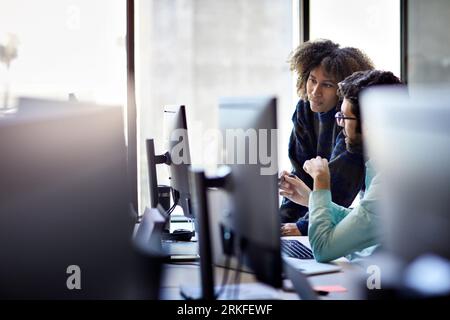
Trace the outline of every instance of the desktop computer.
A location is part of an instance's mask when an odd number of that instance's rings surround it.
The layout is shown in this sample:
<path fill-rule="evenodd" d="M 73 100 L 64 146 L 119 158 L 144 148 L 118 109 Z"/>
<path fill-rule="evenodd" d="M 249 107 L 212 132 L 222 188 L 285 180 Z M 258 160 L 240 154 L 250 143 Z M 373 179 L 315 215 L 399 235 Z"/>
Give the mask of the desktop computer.
<path fill-rule="evenodd" d="M 367 132 L 367 145 L 370 156 L 374 163 L 383 174 L 384 184 L 381 197 L 380 210 L 382 249 L 369 263 L 379 266 L 383 274 L 383 290 L 367 290 L 368 298 L 429 298 L 450 296 L 450 252 L 449 243 L 450 217 L 449 213 L 450 207 L 449 187 L 450 175 L 450 92 L 447 88 L 437 86 L 427 87 L 414 86 L 408 90 L 404 88 L 370 88 L 361 95 L 362 114 Z"/>
<path fill-rule="evenodd" d="M 450 176 L 450 102 L 450 91 L 446 88 L 417 88 L 409 92 L 404 88 L 381 88 L 368 89 L 362 96 L 362 109 L 367 129 L 370 134 L 368 138 L 368 147 L 370 155 L 383 172 L 388 182 L 383 189 L 383 199 L 382 222 L 385 230 L 383 238 L 385 247 L 409 262 L 423 253 L 434 253 L 450 259 L 450 250 L 448 244 L 449 235 L 450 221 L 448 211 L 450 207 L 450 199 L 448 195 Z M 413 238 L 406 236 L 414 230 L 418 230 Z"/>
<path fill-rule="evenodd" d="M 171 215 L 176 206 L 181 206 L 185 218 L 192 220 L 194 216 L 191 205 L 191 199 L 188 176 L 188 169 L 191 163 L 188 137 L 185 105 L 173 107 L 167 107 L 165 111 L 165 119 L 167 120 L 168 128 L 167 132 L 168 138 L 168 151 L 162 155 L 156 155 L 155 151 L 154 140 L 149 138 L 146 142 L 149 179 L 149 185 L 151 204 L 151 208 L 157 208 L 160 212 L 166 219 L 165 225 L 161 232 L 162 244 L 163 249 L 171 260 L 185 261 L 188 260 L 198 260 L 198 246 L 196 241 L 191 241 L 195 234 L 195 230 L 183 229 L 177 229 L 170 233 L 170 227 Z M 156 164 L 165 164 L 169 167 L 170 173 L 170 187 L 158 185 Z M 154 210 L 148 209 L 146 214 L 156 214 Z M 174 203 L 170 206 L 170 194 Z"/>
<path fill-rule="evenodd" d="M 158 297 L 162 266 L 161 256 L 157 249 L 150 248 L 142 249 L 141 244 L 132 242 L 132 231 L 134 219 L 129 212 L 129 191 L 126 172 L 126 150 L 122 108 L 97 106 L 92 104 L 31 99 L 20 99 L 17 113 L 0 119 L 0 148 L 2 152 L 0 163 L 0 257 L 0 298 L 5 299 L 154 299 Z"/>
<path fill-rule="evenodd" d="M 244 265 L 253 272 L 257 280 L 276 288 L 282 287 L 284 265 L 286 269 L 286 274 L 290 276 L 301 297 L 307 299 L 314 298 L 313 292 L 300 268 L 311 268 L 320 265 L 308 256 L 309 260 L 293 259 L 288 258 L 281 252 L 280 224 L 278 207 L 278 182 L 276 118 L 276 97 L 261 97 L 239 98 L 221 98 L 219 106 L 221 135 L 226 138 L 225 154 L 227 166 L 222 168 L 217 177 L 206 177 L 204 171 L 196 169 L 191 171 L 191 187 L 193 206 L 198 222 L 201 276 L 202 278 L 201 289 L 189 287 L 182 287 L 182 295 L 187 298 L 218 299 L 222 290 L 214 286 L 214 271 L 212 265 L 211 231 L 210 222 L 209 205 L 206 192 L 208 188 L 221 188 L 227 195 L 229 202 L 225 208 L 227 217 L 224 221 L 222 232 L 224 236 L 223 249 L 225 254 L 236 257 L 238 262 L 238 270 Z M 339 270 L 338 266 L 323 264 L 329 267 L 328 272 Z"/>
<path fill-rule="evenodd" d="M 230 229 L 234 238 L 234 255 L 242 258 L 242 262 L 255 272 L 257 279 L 275 287 L 281 287 L 282 261 L 280 251 L 280 223 L 278 214 L 278 173 L 277 144 L 276 99 L 271 97 L 254 98 L 222 98 L 219 103 L 219 118 L 221 131 L 227 142 L 225 148 L 226 163 L 232 169 L 229 178 L 233 185 L 228 191 L 231 200 Z M 270 158 L 272 163 L 266 165 L 262 163 L 262 156 Z M 270 166 L 274 169 L 270 172 L 263 172 Z"/>

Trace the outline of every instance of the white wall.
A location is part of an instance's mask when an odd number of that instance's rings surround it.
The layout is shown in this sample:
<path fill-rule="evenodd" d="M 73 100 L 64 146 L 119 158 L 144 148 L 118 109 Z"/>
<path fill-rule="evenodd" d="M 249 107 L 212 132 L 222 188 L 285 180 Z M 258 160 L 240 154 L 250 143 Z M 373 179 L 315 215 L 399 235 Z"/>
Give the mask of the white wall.
<path fill-rule="evenodd" d="M 141 200 L 141 210 L 148 199 L 146 161 L 144 146 L 145 138 L 154 137 L 160 142 L 163 138 L 164 127 L 163 110 L 164 106 L 170 104 L 186 104 L 192 159 L 194 163 L 203 164 L 205 159 L 202 146 L 202 135 L 208 128 L 217 128 L 218 106 L 219 97 L 224 96 L 273 94 L 278 96 L 280 127 L 286 128 L 280 138 L 279 148 L 283 167 L 289 164 L 287 157 L 287 146 L 291 125 L 290 118 L 295 106 L 292 94 L 292 77 L 286 60 L 293 46 L 293 37 L 292 0 L 231 0 L 221 1 L 199 0 L 152 0 L 137 1 L 137 33 L 138 41 L 136 50 L 137 88 L 137 99 L 140 129 L 138 128 L 140 155 Z M 162 178 L 167 177 L 167 171 L 160 168 L 158 175 Z M 159 143 L 157 151 L 164 152 L 163 144 Z M 159 179 L 167 184 L 167 179 Z"/>

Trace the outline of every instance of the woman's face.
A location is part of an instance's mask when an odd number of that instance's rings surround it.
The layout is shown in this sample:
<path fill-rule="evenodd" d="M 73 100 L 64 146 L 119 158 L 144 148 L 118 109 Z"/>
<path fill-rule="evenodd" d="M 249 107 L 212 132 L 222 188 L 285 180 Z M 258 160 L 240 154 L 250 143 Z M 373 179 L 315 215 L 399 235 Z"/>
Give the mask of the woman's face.
<path fill-rule="evenodd" d="M 330 111 L 334 107 L 335 107 L 338 101 L 337 90 L 338 87 L 335 79 L 327 74 L 322 66 L 318 66 L 310 72 L 307 82 L 306 87 L 307 95 L 310 102 L 311 110 L 314 112 L 325 112 Z"/>

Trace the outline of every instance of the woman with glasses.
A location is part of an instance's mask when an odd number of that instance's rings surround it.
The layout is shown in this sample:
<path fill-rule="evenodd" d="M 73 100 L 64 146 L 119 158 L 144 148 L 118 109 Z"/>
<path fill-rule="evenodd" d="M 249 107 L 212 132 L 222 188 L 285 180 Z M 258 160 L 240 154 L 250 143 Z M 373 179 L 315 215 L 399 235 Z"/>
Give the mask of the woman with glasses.
<path fill-rule="evenodd" d="M 374 170 L 370 159 L 365 162 L 366 169 L 365 178 L 366 191 L 358 206 L 352 209 L 348 209 L 333 202 L 330 187 L 330 168 L 327 159 L 318 156 L 305 162 L 303 168 L 313 180 L 313 191 L 302 181 L 296 177 L 292 177 L 285 173 L 284 181 L 280 186 L 281 194 L 293 201 L 309 208 L 309 240 L 316 260 L 320 262 L 327 262 L 346 255 L 350 259 L 371 254 L 379 241 L 378 232 L 378 217 L 376 209 L 380 193 L 380 179 Z M 360 112 L 359 95 L 362 90 L 370 86 L 400 84 L 400 80 L 390 72 L 373 70 L 354 73 L 339 84 L 339 93 L 343 98 L 341 110 L 336 113 L 335 118 L 338 125 L 343 128 L 347 148 L 357 145 L 363 147 L 364 135 L 361 129 L 362 120 Z"/>
<path fill-rule="evenodd" d="M 337 126 L 334 117 L 335 113 L 340 110 L 340 102 L 337 92 L 337 83 L 357 71 L 373 69 L 372 61 L 358 49 L 349 47 L 343 48 L 329 40 L 319 40 L 304 43 L 291 53 L 289 61 L 291 70 L 298 74 L 297 89 L 300 99 L 292 116 L 293 128 L 289 143 L 289 156 L 292 166 L 292 174 L 304 181 L 309 188 L 313 188 L 313 181 L 303 168 L 304 161 L 317 156 L 330 160 L 331 184 L 331 192 L 334 201 L 340 205 L 348 207 L 354 199 L 364 183 L 364 161 L 361 150 L 357 148 L 346 149 L 345 138 L 341 132 L 341 128 Z M 281 235 L 307 235 L 308 228 L 307 207 L 293 202 L 288 198 L 284 198 L 280 209 L 282 225 L 281 230 Z"/>

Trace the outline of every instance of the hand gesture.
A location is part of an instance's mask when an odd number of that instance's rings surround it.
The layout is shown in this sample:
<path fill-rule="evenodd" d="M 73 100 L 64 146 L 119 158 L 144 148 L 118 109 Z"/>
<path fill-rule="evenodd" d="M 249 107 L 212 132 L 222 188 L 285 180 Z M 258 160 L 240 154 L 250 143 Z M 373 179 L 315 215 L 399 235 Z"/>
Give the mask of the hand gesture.
<path fill-rule="evenodd" d="M 327 159 L 318 156 L 306 161 L 303 166 L 304 171 L 310 175 L 314 180 L 314 190 L 321 189 L 330 189 L 330 174 Z"/>
<path fill-rule="evenodd" d="M 281 195 L 296 203 L 308 207 L 309 197 L 311 190 L 304 182 L 295 175 L 291 175 L 287 172 L 283 171 L 280 178 L 279 189 L 280 187 L 280 195 Z"/>

